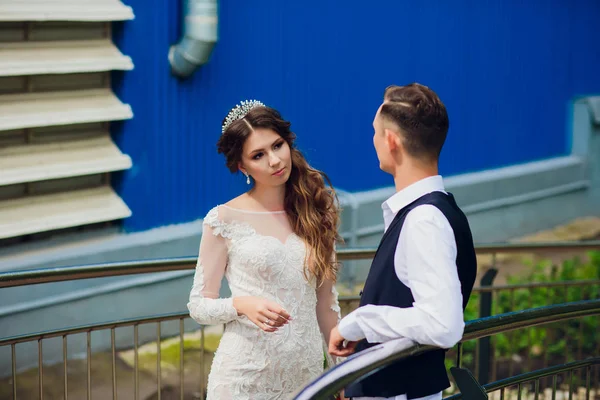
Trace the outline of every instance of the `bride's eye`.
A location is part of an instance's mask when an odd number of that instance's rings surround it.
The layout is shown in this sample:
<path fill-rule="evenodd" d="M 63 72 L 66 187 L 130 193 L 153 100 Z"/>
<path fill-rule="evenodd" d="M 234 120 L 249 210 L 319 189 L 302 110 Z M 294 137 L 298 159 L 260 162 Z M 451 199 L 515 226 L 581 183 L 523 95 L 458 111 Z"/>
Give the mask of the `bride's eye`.
<path fill-rule="evenodd" d="M 257 160 L 261 158 L 263 154 L 264 153 L 259 153 L 255 154 L 252 158 L 252 159 Z"/>

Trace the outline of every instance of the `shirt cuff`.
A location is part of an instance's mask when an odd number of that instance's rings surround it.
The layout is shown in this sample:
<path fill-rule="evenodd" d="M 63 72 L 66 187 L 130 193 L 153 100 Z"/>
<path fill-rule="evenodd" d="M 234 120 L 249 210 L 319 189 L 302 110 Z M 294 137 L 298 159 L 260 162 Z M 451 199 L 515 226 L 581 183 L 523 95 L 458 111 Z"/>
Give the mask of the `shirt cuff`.
<path fill-rule="evenodd" d="M 366 338 L 358 322 L 356 316 L 358 309 L 349 314 L 339 322 L 338 329 L 341 335 L 345 339 L 349 341 L 358 341 Z"/>

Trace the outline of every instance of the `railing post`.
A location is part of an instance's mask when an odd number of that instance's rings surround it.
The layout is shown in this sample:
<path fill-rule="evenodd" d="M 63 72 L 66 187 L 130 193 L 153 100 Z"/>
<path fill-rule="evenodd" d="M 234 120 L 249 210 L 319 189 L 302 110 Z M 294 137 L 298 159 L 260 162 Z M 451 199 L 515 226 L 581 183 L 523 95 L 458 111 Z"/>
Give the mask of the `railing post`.
<path fill-rule="evenodd" d="M 491 347 L 490 336 L 478 340 L 479 352 L 478 369 L 478 378 L 480 383 L 485 384 L 489 382 L 489 376 L 491 357 Z M 482 318 L 491 316 L 492 310 L 492 291 L 481 291 L 479 318 Z M 491 287 L 498 271 L 495 267 L 496 256 L 494 253 L 492 267 L 486 271 L 480 282 L 480 287 Z"/>

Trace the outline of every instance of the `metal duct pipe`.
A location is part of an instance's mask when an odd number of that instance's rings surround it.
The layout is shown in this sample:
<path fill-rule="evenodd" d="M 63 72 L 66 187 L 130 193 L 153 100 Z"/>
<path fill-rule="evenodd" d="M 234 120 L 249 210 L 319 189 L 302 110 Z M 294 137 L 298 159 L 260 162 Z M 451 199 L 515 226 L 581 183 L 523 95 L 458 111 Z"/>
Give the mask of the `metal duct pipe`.
<path fill-rule="evenodd" d="M 207 63 L 218 38 L 217 30 L 218 28 L 218 0 L 183 0 L 184 21 L 184 37 L 176 44 L 171 46 L 169 52 L 169 60 L 173 74 L 183 78 L 188 77 L 200 66 Z"/>

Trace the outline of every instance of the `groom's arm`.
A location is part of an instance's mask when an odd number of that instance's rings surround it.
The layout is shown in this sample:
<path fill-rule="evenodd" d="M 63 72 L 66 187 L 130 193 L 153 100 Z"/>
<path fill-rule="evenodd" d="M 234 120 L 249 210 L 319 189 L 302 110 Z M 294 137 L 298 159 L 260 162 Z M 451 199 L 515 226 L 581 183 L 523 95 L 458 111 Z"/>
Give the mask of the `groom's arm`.
<path fill-rule="evenodd" d="M 418 343 L 432 345 L 444 348 L 452 348 L 462 337 L 464 325 L 461 288 L 456 265 L 457 250 L 453 231 L 448 221 L 440 210 L 430 205 L 424 205 L 416 208 L 407 215 L 397 246 L 395 258 L 396 262 L 395 268 L 397 277 L 404 275 L 414 299 L 413 307 L 406 308 L 368 305 L 359 308 L 344 318 L 339 324 L 339 332 L 346 340 L 355 341 L 365 338 L 368 342 L 377 343 L 403 337 L 408 338 Z M 400 257 L 405 257 L 407 270 L 398 269 Z"/>

